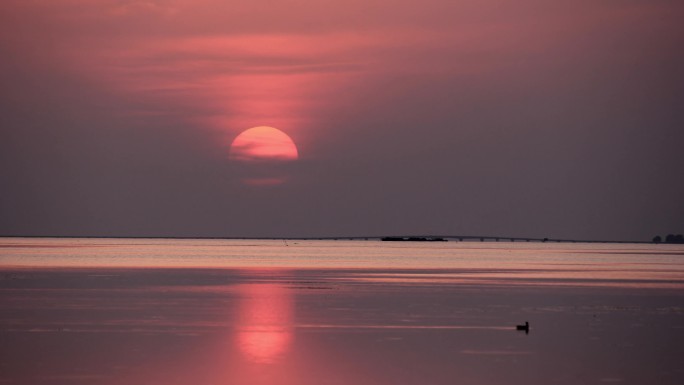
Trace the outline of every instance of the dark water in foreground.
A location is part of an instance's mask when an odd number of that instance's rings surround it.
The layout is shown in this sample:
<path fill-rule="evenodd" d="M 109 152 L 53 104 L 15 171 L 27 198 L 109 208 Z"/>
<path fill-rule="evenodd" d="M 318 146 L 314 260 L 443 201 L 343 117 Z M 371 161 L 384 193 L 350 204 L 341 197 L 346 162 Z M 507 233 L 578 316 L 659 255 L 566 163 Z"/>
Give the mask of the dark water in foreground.
<path fill-rule="evenodd" d="M 684 247 L 669 245 L 563 245 L 496 243 L 391 244 L 378 242 L 338 242 L 0 239 L 0 383 L 17 384 L 360 384 L 676 384 L 684 383 Z M 515 330 L 515 325 L 528 320 L 532 326 L 529 335 Z"/>

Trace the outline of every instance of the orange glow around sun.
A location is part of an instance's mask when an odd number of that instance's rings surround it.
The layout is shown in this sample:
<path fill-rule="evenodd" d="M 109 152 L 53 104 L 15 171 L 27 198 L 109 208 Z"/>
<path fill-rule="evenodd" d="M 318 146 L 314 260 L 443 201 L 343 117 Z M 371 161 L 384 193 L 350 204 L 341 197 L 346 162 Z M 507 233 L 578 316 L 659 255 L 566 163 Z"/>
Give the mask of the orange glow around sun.
<path fill-rule="evenodd" d="M 268 161 L 293 161 L 298 159 L 298 151 L 296 145 L 289 136 L 280 130 L 267 126 L 257 126 L 249 129 L 243 132 L 235 138 L 231 145 L 229 156 L 231 160 L 251 162 Z"/>

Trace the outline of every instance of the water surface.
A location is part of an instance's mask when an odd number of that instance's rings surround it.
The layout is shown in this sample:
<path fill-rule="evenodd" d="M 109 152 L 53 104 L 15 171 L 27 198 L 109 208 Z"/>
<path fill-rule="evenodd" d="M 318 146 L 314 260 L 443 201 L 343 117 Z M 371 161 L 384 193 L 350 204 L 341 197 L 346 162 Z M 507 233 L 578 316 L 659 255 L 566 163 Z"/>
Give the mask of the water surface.
<path fill-rule="evenodd" d="M 684 353 L 684 247 L 669 245 L 630 245 L 450 242 L 446 243 L 393 243 L 370 241 L 276 241 L 61 239 L 13 239 L 0 239 L 0 383 L 29 384 L 384 384 L 680 384 L 684 378 L 680 363 Z M 515 330 L 515 325 L 528 320 L 532 326 L 529 335 Z"/>

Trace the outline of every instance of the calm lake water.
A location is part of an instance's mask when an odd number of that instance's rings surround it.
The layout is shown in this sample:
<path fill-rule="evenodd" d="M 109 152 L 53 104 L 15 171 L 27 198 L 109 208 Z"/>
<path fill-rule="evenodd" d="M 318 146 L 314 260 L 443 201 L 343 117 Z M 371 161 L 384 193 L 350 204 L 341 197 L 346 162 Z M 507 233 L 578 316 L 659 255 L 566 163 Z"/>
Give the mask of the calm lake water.
<path fill-rule="evenodd" d="M 415 384 L 684 384 L 684 245 L 493 243 L 467 242 L 429 243 L 348 241 L 43 239 L 0 238 L 0 384 L 270 384 L 277 385 L 364 384 L 392 385 Z M 529 335 L 514 327 L 529 320 Z"/>

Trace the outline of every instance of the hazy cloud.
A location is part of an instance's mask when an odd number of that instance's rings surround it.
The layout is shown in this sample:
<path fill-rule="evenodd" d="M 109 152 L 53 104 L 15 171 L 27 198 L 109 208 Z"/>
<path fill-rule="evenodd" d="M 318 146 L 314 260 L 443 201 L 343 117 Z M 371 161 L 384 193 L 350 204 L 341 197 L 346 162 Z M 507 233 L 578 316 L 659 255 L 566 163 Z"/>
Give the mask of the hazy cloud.
<path fill-rule="evenodd" d="M 0 234 L 273 236 L 359 234 L 500 234 L 578 238 L 648 239 L 654 234 L 680 231 L 684 224 L 684 184 L 677 175 L 682 163 L 684 79 L 684 35 L 681 28 L 684 6 L 674 1 L 421 1 L 267 1 L 229 2 L 214 0 L 137 1 L 65 0 L 46 1 L 4 0 L 0 9 Z M 246 187 L 244 170 L 233 166 L 228 157 L 229 144 L 243 129 L 266 124 L 286 131 L 299 147 L 300 161 L 286 167 L 287 184 Z"/>

